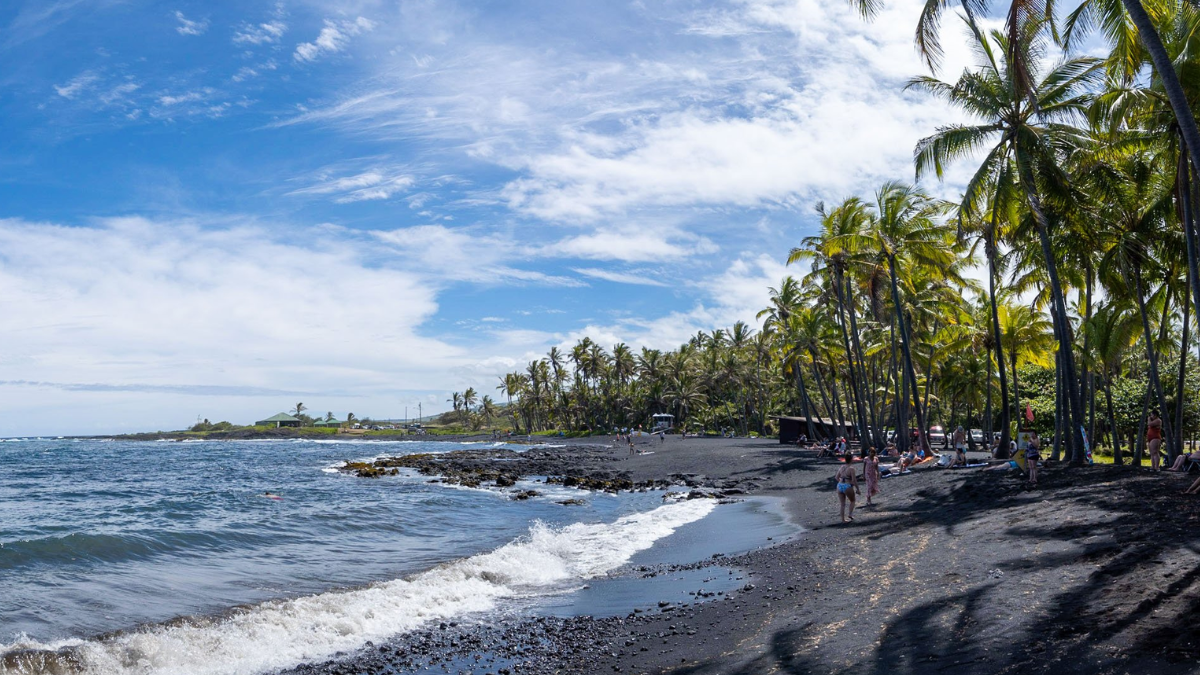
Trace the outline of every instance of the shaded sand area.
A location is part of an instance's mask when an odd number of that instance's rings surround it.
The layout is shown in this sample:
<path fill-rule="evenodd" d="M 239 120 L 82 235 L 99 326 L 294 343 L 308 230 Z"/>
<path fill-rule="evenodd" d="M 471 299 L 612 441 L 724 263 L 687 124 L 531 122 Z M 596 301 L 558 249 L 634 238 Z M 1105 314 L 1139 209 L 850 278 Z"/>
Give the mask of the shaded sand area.
<path fill-rule="evenodd" d="M 530 617 L 515 613 L 500 620 L 437 626 L 332 662 L 301 667 L 295 673 L 491 672 L 496 673 L 975 673 L 1173 673 L 1200 672 L 1200 498 L 1179 495 L 1192 478 L 1104 467 L 1044 469 L 1037 489 L 1008 472 L 925 468 L 883 481 L 878 506 L 859 508 L 853 524 L 840 525 L 833 482 L 838 463 L 769 441 L 671 438 L 643 445 L 654 453 L 629 457 L 625 448 L 573 445 L 506 462 L 524 473 L 617 476 L 639 483 L 687 473 L 690 483 L 783 498 L 787 512 L 808 532 L 745 554 L 717 558 L 717 574 L 746 574 L 734 591 L 689 603 L 661 598 L 650 572 L 639 604 L 621 616 Z"/>

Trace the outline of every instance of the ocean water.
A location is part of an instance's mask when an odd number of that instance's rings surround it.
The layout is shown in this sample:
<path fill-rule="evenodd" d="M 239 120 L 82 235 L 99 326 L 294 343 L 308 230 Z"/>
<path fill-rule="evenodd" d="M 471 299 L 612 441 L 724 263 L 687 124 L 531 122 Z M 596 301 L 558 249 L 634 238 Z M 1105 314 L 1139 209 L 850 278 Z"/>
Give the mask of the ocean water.
<path fill-rule="evenodd" d="M 506 491 L 451 488 L 414 475 L 361 480 L 332 470 L 344 460 L 414 452 L 443 452 L 479 444 L 282 441 L 151 443 L 61 440 L 0 441 L 0 674 L 76 672 L 102 675 L 260 673 L 317 660 L 441 620 L 477 616 L 502 607 L 554 602 L 643 554 L 681 529 L 683 537 L 717 507 L 710 499 L 665 503 L 661 493 L 599 494 L 527 483 L 513 489 L 541 489 L 547 494 L 527 501 L 512 500 Z M 565 507 L 555 501 L 583 497 L 585 505 Z M 759 538 L 766 530 L 735 528 Z M 689 538 L 710 541 L 711 532 Z"/>

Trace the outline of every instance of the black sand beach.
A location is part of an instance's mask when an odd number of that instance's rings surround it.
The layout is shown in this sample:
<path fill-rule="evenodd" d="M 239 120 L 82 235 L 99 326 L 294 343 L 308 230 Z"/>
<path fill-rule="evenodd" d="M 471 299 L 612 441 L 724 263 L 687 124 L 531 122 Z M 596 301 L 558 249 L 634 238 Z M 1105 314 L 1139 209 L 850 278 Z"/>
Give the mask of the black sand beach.
<path fill-rule="evenodd" d="M 837 462 L 767 440 L 669 438 L 665 444 L 645 442 L 649 454 L 627 457 L 627 449 L 575 443 L 568 447 L 531 451 L 523 458 L 504 462 L 506 471 L 627 479 L 637 484 L 681 477 L 708 490 L 783 497 L 792 518 L 807 530 L 801 536 L 741 555 L 698 563 L 745 571 L 747 579 L 736 591 L 690 603 L 661 605 L 652 577 L 636 610 L 615 618 L 514 616 L 484 624 L 441 625 L 326 663 L 296 668 L 295 673 L 489 672 L 494 673 L 944 673 L 1183 673 L 1200 671 L 1200 587 L 1200 500 L 1178 494 L 1192 478 L 1107 467 L 1047 467 L 1035 489 L 1008 472 L 925 468 L 883 481 L 877 506 L 859 508 L 853 524 L 840 524 L 833 485 Z M 472 452 L 448 461 L 463 468 L 486 466 L 488 452 Z"/>

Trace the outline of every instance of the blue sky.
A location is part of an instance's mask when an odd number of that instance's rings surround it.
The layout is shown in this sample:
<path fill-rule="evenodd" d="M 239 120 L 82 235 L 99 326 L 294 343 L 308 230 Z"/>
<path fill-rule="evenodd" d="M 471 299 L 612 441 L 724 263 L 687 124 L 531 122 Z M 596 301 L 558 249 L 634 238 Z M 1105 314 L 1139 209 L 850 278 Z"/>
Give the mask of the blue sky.
<path fill-rule="evenodd" d="M 400 417 L 405 406 L 441 410 L 450 391 L 472 386 L 493 395 L 497 375 L 580 338 L 671 348 L 693 333 L 752 319 L 785 272 L 786 251 L 814 228 L 813 205 L 871 189 L 885 178 L 911 178 L 911 147 L 952 113 L 901 88 L 907 77 L 924 72 L 911 44 L 919 1 L 891 0 L 877 21 L 867 25 L 840 3 L 811 0 L 661 0 L 657 2 L 326 0 L 159 2 L 132 0 L 13 0 L 0 6 L 0 113 L 0 306 L 7 320 L 0 366 L 0 435 L 113 432 L 186 426 L 199 416 L 245 423 L 303 401 L 314 411 Z M 956 20 L 946 20 L 947 78 L 969 61 Z"/>

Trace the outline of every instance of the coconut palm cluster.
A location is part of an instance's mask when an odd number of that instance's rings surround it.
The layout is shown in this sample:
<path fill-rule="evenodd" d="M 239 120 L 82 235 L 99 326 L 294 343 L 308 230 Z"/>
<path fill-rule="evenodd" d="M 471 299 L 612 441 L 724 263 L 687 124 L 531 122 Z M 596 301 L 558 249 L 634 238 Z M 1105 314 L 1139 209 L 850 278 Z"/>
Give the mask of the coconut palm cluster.
<path fill-rule="evenodd" d="M 768 433 L 772 415 L 787 414 L 846 423 L 866 446 L 882 446 L 888 428 L 920 432 L 896 434 L 897 442 L 928 444 L 927 431 L 934 423 L 978 427 L 1005 448 L 1020 424 L 1028 424 L 1036 400 L 1040 424 L 1052 425 L 1054 455 L 1079 463 L 1097 446 L 1112 451 L 1118 464 L 1143 435 L 1136 427 L 1151 407 L 1162 411 L 1168 454 L 1177 455 L 1196 425 L 1188 406 L 1196 397 L 1193 323 L 1200 301 L 1196 212 L 1200 205 L 1200 138 L 1193 110 L 1200 101 L 1200 7 L 1183 0 L 1089 0 L 1073 3 L 928 0 L 917 24 L 916 45 L 934 72 L 941 56 L 939 31 L 944 21 L 963 20 L 978 63 L 955 77 L 915 76 L 907 85 L 957 110 L 963 122 L 934 129 L 914 147 L 914 176 L 817 209 L 821 228 L 789 252 L 797 272 L 770 290 L 771 304 L 760 312 L 761 331 L 745 324 L 698 335 L 675 351 L 603 347 L 587 339 L 505 376 L 498 388 L 509 403 L 504 412 L 518 428 L 590 430 L 647 424 L 652 413 L 670 412 L 682 427 Z M 951 165 L 969 176 L 956 199 L 935 198 Z M 1076 53 L 1088 35 L 1102 37 L 1107 51 L 1102 55 Z M 881 6 L 876 0 L 852 1 L 868 20 Z"/>

